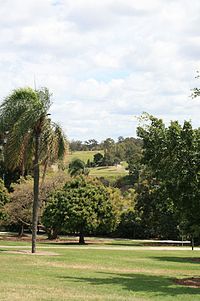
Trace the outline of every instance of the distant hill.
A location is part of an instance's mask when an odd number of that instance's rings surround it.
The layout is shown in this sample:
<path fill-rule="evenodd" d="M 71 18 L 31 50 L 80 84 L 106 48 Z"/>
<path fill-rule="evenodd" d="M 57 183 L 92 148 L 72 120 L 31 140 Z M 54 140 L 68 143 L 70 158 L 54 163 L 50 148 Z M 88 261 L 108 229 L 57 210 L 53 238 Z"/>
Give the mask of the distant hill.
<path fill-rule="evenodd" d="M 71 152 L 67 154 L 66 159 L 67 163 L 71 162 L 74 159 L 78 159 L 76 158 L 80 159 L 86 163 L 87 163 L 88 159 L 91 161 L 93 161 L 93 157 L 96 153 L 100 153 L 104 154 L 104 151 L 102 150 L 99 151 L 97 150 L 93 151 L 79 151 Z"/>

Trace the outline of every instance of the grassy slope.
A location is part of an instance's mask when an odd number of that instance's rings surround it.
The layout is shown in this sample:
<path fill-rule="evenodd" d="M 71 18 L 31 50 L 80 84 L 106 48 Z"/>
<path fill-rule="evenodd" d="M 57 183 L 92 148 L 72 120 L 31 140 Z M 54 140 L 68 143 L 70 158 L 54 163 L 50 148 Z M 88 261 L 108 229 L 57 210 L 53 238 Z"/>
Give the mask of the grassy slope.
<path fill-rule="evenodd" d="M 91 176 L 102 177 L 112 180 L 115 180 L 116 178 L 124 176 L 128 174 L 128 173 L 123 166 L 118 167 L 114 166 L 110 166 L 112 167 L 101 167 L 91 168 L 90 170 L 90 174 Z"/>
<path fill-rule="evenodd" d="M 90 174 L 91 176 L 100 177 L 104 177 L 110 180 L 114 180 L 119 177 L 124 176 L 128 173 L 127 172 L 125 169 L 126 165 L 127 166 L 126 162 L 123 162 L 121 167 L 112 166 L 110 167 L 103 167 L 91 168 L 90 170 Z M 73 154 L 68 154 L 67 158 L 67 162 L 69 162 L 74 159 L 77 158 L 78 158 L 87 163 L 87 160 L 93 161 L 93 155 L 99 152 L 103 154 L 103 151 L 78 151 L 76 152 L 71 153 Z"/>
<path fill-rule="evenodd" d="M 57 252 L 60 256 L 37 256 L 5 253 L 6 248 L 2 247 L 6 242 L 1 241 L 0 251 L 1 261 L 0 286 L 0 300 L 18 300 L 23 301 L 28 300 L 35 301 L 41 300 L 45 301 L 84 300 L 97 300 L 101 301 L 108 300 L 118 301 L 141 300 L 177 300 L 186 301 L 199 300 L 200 293 L 200 289 L 190 288 L 175 285 L 172 280 L 175 277 L 199 276 L 200 272 L 200 264 L 196 262 L 192 262 L 191 257 L 200 257 L 200 251 L 171 251 L 133 250 L 114 250 L 111 244 L 110 250 L 96 249 L 87 249 L 88 246 L 77 247 L 61 245 L 62 248 L 56 245 L 49 245 L 50 249 Z M 16 242 L 12 244 L 19 245 Z"/>
<path fill-rule="evenodd" d="M 78 151 L 70 153 L 67 156 L 67 162 L 71 162 L 72 160 L 76 158 L 80 159 L 86 163 L 88 159 L 92 161 L 93 161 L 93 157 L 96 153 L 100 153 L 99 152 L 103 154 L 103 151 Z"/>

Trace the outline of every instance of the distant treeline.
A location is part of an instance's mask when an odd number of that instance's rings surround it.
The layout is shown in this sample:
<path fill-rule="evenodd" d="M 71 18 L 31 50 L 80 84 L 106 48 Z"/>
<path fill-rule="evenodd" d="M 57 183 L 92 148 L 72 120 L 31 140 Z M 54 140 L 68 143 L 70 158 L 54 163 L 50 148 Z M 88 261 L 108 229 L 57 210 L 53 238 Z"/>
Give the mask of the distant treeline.
<path fill-rule="evenodd" d="M 117 142 L 115 142 L 115 140 L 111 138 L 108 138 L 100 142 L 94 139 L 90 139 L 85 141 L 77 140 L 72 139 L 69 143 L 69 147 L 71 152 L 78 151 L 91 151 L 102 150 L 106 148 L 111 145 L 124 145 L 132 143 L 139 146 L 142 146 L 142 140 L 138 138 L 130 137 L 124 138 L 123 136 L 119 136 Z"/>
<path fill-rule="evenodd" d="M 96 166 L 109 166 L 120 163 L 122 161 L 128 162 L 128 164 L 139 159 L 141 155 L 142 144 L 142 140 L 137 138 L 129 137 L 125 138 L 120 136 L 116 142 L 113 138 L 108 138 L 100 142 L 94 139 L 90 139 L 84 142 L 79 140 L 73 140 L 69 143 L 69 147 L 71 152 L 76 151 L 102 151 L 105 153 L 98 153 L 94 157 L 94 162 L 87 162 L 89 167 L 90 163 Z"/>

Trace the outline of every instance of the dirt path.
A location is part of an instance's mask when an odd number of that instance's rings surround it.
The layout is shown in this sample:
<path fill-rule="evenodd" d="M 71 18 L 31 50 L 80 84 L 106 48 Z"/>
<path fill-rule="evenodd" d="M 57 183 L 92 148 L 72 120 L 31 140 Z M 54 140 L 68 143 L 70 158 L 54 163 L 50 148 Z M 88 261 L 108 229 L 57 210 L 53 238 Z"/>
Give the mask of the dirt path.
<path fill-rule="evenodd" d="M 112 246 L 87 246 L 89 245 L 83 246 L 78 246 L 80 245 L 74 246 L 67 246 L 69 245 L 63 246 L 58 245 L 56 246 L 40 246 L 39 244 L 38 249 L 75 249 L 97 250 L 119 250 L 123 251 L 130 250 L 141 250 L 146 251 L 144 250 L 167 251 L 182 251 L 191 250 L 191 247 L 179 247 L 171 246 L 173 247 L 165 246 L 154 246 L 150 247 L 146 246 L 142 247 L 138 246 Z M 8 246 L 4 245 L 0 245 L 0 249 L 27 249 L 32 248 L 29 246 L 15 246 L 10 245 Z M 193 250 L 197 251 L 200 251 L 200 247 L 197 247 Z"/>

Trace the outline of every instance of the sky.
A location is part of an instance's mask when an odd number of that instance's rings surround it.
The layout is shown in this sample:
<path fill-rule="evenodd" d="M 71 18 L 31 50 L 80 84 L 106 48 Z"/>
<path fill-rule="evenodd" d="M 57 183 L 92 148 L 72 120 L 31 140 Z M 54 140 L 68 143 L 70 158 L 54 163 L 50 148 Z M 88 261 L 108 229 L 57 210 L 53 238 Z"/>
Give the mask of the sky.
<path fill-rule="evenodd" d="M 0 0 L 0 100 L 4 99 L 14 89 L 27 86 L 48 87 L 52 94 L 51 118 L 62 126 L 69 139 L 78 139 L 83 141 L 92 138 L 100 141 L 108 137 L 116 139 L 120 136 L 136 136 L 136 130 L 138 123 L 137 117 L 146 112 L 163 119 L 167 123 L 171 120 L 192 120 L 194 127 L 200 127 L 200 99 L 191 99 L 191 88 L 200 87 L 200 79 L 195 79 L 196 71 L 200 69 L 200 0 L 61 0 Z"/>

